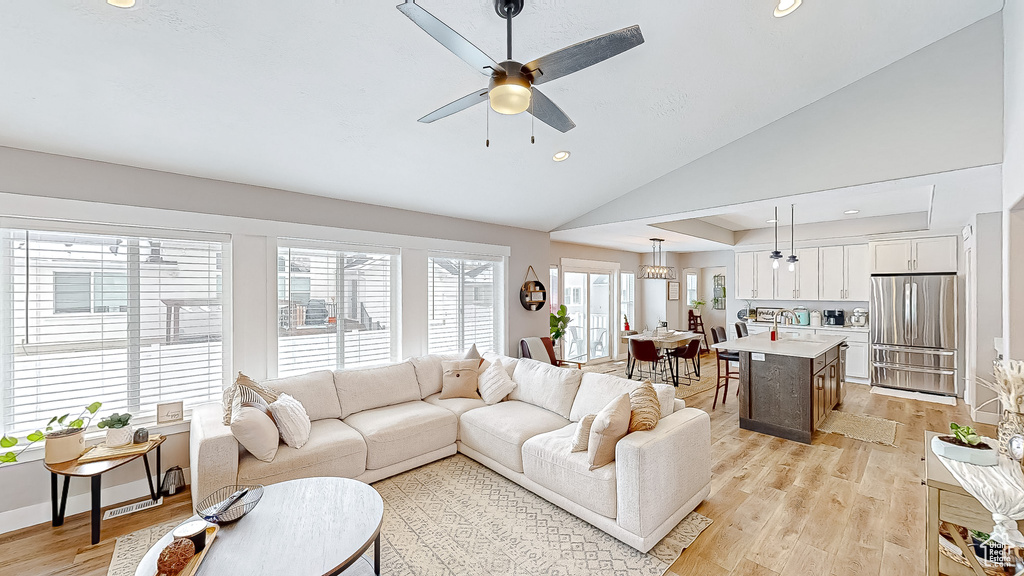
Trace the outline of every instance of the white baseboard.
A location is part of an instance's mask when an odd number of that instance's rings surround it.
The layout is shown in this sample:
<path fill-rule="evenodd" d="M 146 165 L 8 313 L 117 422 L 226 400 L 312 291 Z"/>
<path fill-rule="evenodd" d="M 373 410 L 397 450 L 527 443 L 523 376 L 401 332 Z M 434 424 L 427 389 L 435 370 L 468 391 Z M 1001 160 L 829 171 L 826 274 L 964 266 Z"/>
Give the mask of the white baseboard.
<path fill-rule="evenodd" d="M 46 501 L 3 512 L 0 512 L 0 534 L 52 521 L 51 503 Z M 105 508 L 149 496 L 149 487 L 145 477 L 128 483 L 113 486 L 101 489 L 101 505 Z M 65 517 L 91 510 L 91 493 L 88 491 L 82 494 L 69 495 L 66 506 Z M 183 471 L 186 484 L 190 482 L 190 470 L 186 467 Z M 84 480 L 75 478 L 71 482 L 84 482 Z M 63 480 L 61 478 L 58 488 L 62 487 Z"/>
<path fill-rule="evenodd" d="M 918 400 L 928 402 L 952 406 L 957 406 L 957 398 L 955 397 L 932 394 L 881 387 L 882 386 L 871 386 L 870 393 L 877 394 L 901 398 Z"/>
<path fill-rule="evenodd" d="M 971 411 L 971 416 L 974 421 L 978 423 L 982 423 L 994 425 L 998 425 L 1000 417 L 998 414 L 990 412 L 982 411 L 972 408 Z"/>

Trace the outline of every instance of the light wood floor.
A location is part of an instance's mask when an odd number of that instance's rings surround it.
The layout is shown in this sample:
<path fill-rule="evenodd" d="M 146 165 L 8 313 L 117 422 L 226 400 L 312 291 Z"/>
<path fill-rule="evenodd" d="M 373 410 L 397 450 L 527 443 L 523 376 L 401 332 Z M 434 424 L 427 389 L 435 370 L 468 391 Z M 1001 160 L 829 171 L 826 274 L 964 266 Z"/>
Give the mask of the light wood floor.
<path fill-rule="evenodd" d="M 713 488 L 710 498 L 696 509 L 715 521 L 681 556 L 669 573 L 681 576 L 773 576 L 777 575 L 854 576 L 863 574 L 903 576 L 924 574 L 926 492 L 921 483 L 923 476 L 923 431 L 945 429 L 950 421 L 970 422 L 967 409 L 869 394 L 867 386 L 851 385 L 842 410 L 879 416 L 901 422 L 895 448 L 824 434 L 817 435 L 810 446 L 738 429 L 735 387 L 731 385 L 727 401 L 712 411 L 713 390 L 687 398 L 687 404 L 710 412 L 712 425 Z M 44 524 L 0 536 L 0 575 L 105 576 L 116 538 L 144 527 L 191 515 L 191 503 L 188 491 L 166 499 L 163 506 L 104 522 L 101 543 L 89 547 L 89 514 L 70 516 L 60 529 Z M 702 363 L 703 379 L 715 379 L 714 356 L 707 356 Z M 993 427 L 981 425 L 981 432 L 994 435 Z M 622 365 L 604 367 L 600 371 L 621 370 Z"/>

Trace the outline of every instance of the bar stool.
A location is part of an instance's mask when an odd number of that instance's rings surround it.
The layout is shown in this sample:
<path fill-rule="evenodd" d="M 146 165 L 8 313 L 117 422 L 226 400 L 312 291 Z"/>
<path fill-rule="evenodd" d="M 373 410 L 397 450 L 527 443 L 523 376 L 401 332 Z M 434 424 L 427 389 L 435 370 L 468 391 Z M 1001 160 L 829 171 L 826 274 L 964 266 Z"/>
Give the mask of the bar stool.
<path fill-rule="evenodd" d="M 735 327 L 738 337 L 740 338 L 749 337 L 748 327 L 745 322 L 740 321 L 735 323 Z"/>
<path fill-rule="evenodd" d="M 640 379 L 643 380 L 643 374 L 642 363 L 647 362 L 651 365 L 650 378 L 652 381 L 656 379 L 656 370 L 665 357 L 652 340 L 629 339 L 629 349 L 633 362 L 638 364 L 640 371 Z"/>
<path fill-rule="evenodd" d="M 726 401 L 728 390 L 729 380 L 732 378 L 739 379 L 739 371 L 734 372 L 730 371 L 730 362 L 739 362 L 739 353 L 734 351 L 725 351 L 716 349 L 717 380 L 716 381 L 715 398 L 713 404 L 713 410 L 716 408 L 718 396 L 718 390 L 724 386 L 723 401 L 723 406 Z M 712 337 L 715 344 L 719 344 L 727 341 L 726 335 L 724 327 L 718 326 L 712 328 Z M 722 365 L 723 361 L 725 364 L 725 370 L 723 374 Z M 737 395 L 739 390 L 739 386 L 737 381 Z"/>

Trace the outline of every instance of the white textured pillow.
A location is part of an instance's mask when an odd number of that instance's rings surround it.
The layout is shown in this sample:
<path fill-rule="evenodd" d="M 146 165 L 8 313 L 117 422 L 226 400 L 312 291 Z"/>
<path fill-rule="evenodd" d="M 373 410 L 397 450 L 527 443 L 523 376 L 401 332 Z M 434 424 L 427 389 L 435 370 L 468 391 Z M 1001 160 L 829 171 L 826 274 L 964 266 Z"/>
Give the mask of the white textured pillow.
<path fill-rule="evenodd" d="M 478 385 L 480 396 L 489 406 L 499 402 L 504 398 L 516 387 L 516 383 L 512 379 L 503 365 L 501 361 L 496 359 L 479 375 Z"/>
<path fill-rule="evenodd" d="M 266 462 L 271 462 L 275 458 L 279 445 L 279 432 L 274 422 L 268 414 L 259 408 L 236 406 L 232 411 L 232 418 L 230 426 L 233 435 L 240 444 L 257 459 Z"/>
<path fill-rule="evenodd" d="M 277 424 L 281 437 L 288 446 L 298 449 L 302 447 L 309 439 L 311 428 L 311 422 L 302 404 L 289 395 L 282 393 L 275 402 L 271 402 L 269 408 Z"/>

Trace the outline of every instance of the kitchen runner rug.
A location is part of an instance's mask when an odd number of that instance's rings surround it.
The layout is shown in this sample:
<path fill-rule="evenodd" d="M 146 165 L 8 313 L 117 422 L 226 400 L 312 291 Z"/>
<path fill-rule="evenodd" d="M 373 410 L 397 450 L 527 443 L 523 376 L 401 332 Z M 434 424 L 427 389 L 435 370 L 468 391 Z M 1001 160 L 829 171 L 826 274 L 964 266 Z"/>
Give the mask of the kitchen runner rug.
<path fill-rule="evenodd" d="M 711 524 L 713 520 L 692 511 L 648 553 L 641 553 L 465 456 L 460 454 L 373 484 L 386 502 L 382 532 L 381 573 L 392 575 L 565 575 L 613 575 L 620 574 L 662 576 L 686 548 Z M 111 566 L 109 576 L 134 576 L 135 568 L 150 545 L 141 548 L 134 559 L 115 553 L 114 560 L 127 568 Z M 146 540 L 133 533 L 118 539 L 118 547 L 123 539 Z M 174 527 L 169 525 L 160 535 Z"/>
<path fill-rule="evenodd" d="M 858 440 L 891 446 L 895 446 L 898 423 L 891 420 L 870 416 L 837 411 L 832 411 L 817 429 L 822 432 L 838 434 Z"/>

